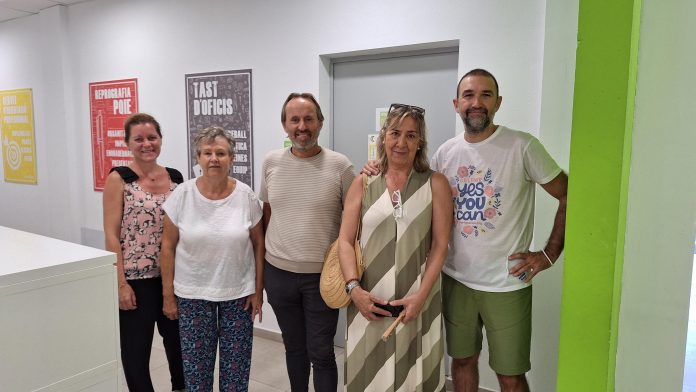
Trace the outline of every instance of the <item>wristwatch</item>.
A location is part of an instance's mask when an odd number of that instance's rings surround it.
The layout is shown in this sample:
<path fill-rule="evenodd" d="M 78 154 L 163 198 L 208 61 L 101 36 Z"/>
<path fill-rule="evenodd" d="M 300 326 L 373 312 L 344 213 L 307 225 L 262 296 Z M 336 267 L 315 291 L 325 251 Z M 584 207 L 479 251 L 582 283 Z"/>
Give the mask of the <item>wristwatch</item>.
<path fill-rule="evenodd" d="M 355 288 L 360 286 L 360 282 L 359 281 L 354 279 L 348 282 L 345 287 L 345 290 L 348 295 L 350 295 L 350 292 Z"/>

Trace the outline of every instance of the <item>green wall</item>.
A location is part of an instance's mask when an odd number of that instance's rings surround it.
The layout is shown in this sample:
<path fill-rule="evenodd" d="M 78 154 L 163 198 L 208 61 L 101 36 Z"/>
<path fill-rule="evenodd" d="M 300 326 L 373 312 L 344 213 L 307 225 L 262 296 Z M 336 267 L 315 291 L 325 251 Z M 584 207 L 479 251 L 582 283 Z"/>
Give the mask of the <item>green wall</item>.
<path fill-rule="evenodd" d="M 635 91 L 637 39 L 640 17 L 640 0 L 581 0 L 579 10 L 577 55 L 569 171 L 570 175 L 567 216 L 566 244 L 559 351 L 557 391 L 613 391 L 621 282 L 633 111 Z"/>

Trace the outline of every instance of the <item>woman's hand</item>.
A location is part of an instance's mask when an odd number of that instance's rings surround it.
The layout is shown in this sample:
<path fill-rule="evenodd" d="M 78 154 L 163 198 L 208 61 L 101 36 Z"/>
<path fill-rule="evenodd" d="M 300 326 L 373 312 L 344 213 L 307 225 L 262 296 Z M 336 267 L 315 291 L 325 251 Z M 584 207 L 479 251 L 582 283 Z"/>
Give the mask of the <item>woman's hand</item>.
<path fill-rule="evenodd" d="M 126 282 L 119 285 L 118 291 L 119 301 L 119 308 L 122 310 L 132 310 L 137 309 L 136 301 L 136 297 L 134 292 L 131 286 Z"/>
<path fill-rule="evenodd" d="M 163 298 L 163 312 L 165 316 L 171 320 L 175 320 L 178 319 L 178 308 L 175 295 L 164 295 Z"/>
<path fill-rule="evenodd" d="M 244 310 L 250 310 L 252 322 L 258 314 L 259 322 L 262 322 L 262 316 L 263 294 L 262 290 L 254 294 L 249 295 L 246 299 Z"/>
<path fill-rule="evenodd" d="M 389 304 L 393 306 L 397 306 L 401 305 L 405 307 L 402 313 L 405 313 L 405 316 L 402 321 L 405 324 L 417 318 L 421 311 L 427 297 L 419 294 L 420 293 L 416 293 L 407 296 L 401 299 L 390 301 Z"/>
<path fill-rule="evenodd" d="M 392 315 L 388 311 L 380 308 L 373 304 L 378 303 L 385 305 L 389 302 L 379 298 L 366 291 L 359 286 L 356 286 L 350 293 L 351 298 L 355 305 L 363 316 L 368 320 L 373 321 L 380 320 L 380 316 L 374 315 L 377 313 L 387 317 Z"/>

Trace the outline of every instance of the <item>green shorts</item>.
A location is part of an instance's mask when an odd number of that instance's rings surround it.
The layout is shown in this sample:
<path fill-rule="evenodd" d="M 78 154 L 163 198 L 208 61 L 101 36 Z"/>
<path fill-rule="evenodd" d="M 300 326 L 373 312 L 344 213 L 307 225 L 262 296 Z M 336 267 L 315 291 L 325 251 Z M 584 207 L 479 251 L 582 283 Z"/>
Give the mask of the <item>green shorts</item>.
<path fill-rule="evenodd" d="M 442 274 L 443 302 L 443 313 L 446 331 L 447 352 L 452 357 L 461 359 L 470 357 L 480 352 L 482 348 L 482 327 L 485 326 L 489 349 L 489 365 L 498 374 L 510 376 L 524 374 L 531 369 L 530 356 L 532 296 L 532 286 L 510 292 L 485 292 L 472 289 L 445 274 Z"/>

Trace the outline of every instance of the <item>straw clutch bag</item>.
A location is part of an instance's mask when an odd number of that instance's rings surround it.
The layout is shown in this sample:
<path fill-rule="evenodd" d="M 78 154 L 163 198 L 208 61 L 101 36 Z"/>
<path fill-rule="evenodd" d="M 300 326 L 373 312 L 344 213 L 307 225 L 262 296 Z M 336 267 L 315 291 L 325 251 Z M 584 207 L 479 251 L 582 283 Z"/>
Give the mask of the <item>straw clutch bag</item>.
<path fill-rule="evenodd" d="M 345 290 L 346 282 L 342 273 L 340 266 L 338 254 L 338 240 L 335 240 L 329 247 L 326 253 L 324 262 L 320 278 L 320 293 L 324 301 L 330 308 L 337 309 L 345 307 L 350 303 L 351 299 Z M 362 278 L 364 266 L 360 244 L 360 236 L 362 225 L 362 220 L 361 218 L 354 242 L 354 247 L 355 257 L 357 264 L 357 275 L 359 281 Z M 363 196 L 367 185 L 367 179 L 363 175 Z"/>

